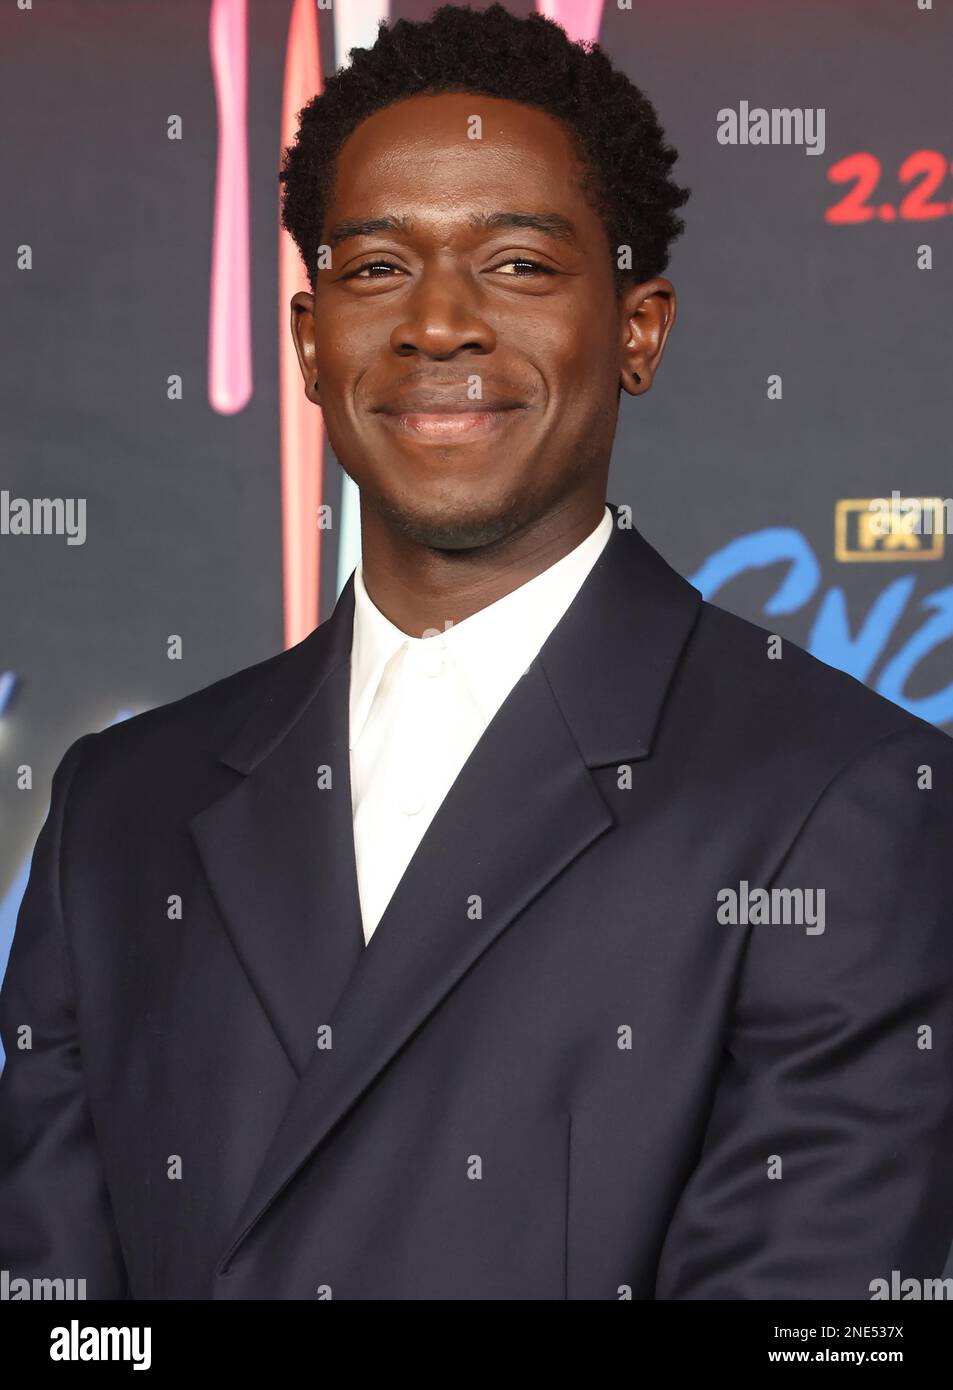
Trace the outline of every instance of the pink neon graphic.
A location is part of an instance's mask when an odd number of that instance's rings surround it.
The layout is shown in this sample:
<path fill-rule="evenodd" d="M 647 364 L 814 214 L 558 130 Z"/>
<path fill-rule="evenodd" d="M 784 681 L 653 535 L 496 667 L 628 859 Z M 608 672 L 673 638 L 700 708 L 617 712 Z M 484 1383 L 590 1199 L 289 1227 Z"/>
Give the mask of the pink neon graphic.
<path fill-rule="evenodd" d="M 247 146 L 247 65 L 246 0 L 212 0 L 209 25 L 210 57 L 217 104 L 218 142 L 210 291 L 208 391 L 211 408 L 225 415 L 242 410 L 252 395 L 252 362 L 250 309 L 250 269 Z"/>
<path fill-rule="evenodd" d="M 290 330 L 290 300 L 297 291 L 309 288 L 299 253 L 289 234 L 279 229 L 279 373 L 285 646 L 292 646 L 306 636 L 319 622 L 320 536 L 317 511 L 322 499 L 323 452 L 323 414 L 307 400 Z M 282 148 L 291 143 L 297 130 L 297 113 L 323 86 L 317 15 L 314 0 L 295 0 L 289 23 L 280 131 Z"/>
<path fill-rule="evenodd" d="M 537 0 L 536 8 L 539 13 L 559 24 L 565 31 L 572 42 L 597 41 L 600 29 L 604 0 Z"/>

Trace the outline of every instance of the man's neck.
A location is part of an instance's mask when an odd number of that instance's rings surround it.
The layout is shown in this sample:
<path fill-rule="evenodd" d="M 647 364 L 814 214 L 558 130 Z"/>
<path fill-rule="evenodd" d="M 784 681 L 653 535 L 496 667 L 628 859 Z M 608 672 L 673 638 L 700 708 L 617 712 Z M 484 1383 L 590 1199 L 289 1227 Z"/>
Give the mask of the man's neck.
<path fill-rule="evenodd" d="M 460 550 L 442 550 L 414 544 L 375 518 L 362 517 L 362 573 L 367 593 L 379 611 L 408 636 L 420 637 L 427 632 L 444 630 L 448 623 L 457 624 L 492 604 L 551 567 L 583 542 L 600 524 L 606 505 L 604 500 L 588 500 L 583 507 L 576 501 L 558 508 L 540 520 L 492 544 Z"/>

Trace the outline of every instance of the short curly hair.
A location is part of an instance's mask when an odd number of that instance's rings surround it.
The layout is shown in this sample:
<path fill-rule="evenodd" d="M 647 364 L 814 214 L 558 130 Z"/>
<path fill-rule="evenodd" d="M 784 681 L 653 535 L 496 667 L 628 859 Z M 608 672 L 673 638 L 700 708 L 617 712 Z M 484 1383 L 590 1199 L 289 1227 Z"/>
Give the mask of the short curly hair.
<path fill-rule="evenodd" d="M 572 43 L 559 25 L 539 14 L 519 18 L 495 2 L 483 11 L 444 3 L 426 22 L 397 21 L 390 29 L 382 20 L 373 47 L 351 49 L 350 64 L 328 78 L 324 90 L 301 109 L 295 142 L 284 150 L 281 165 L 281 223 L 298 247 L 314 294 L 322 229 L 333 191 L 337 153 L 359 124 L 378 110 L 420 93 L 466 92 L 503 98 L 541 109 L 564 123 L 580 157 L 584 190 L 606 227 L 617 291 L 660 274 L 667 268 L 671 243 L 685 228 L 675 210 L 687 201 L 691 190 L 674 184 L 669 172 L 679 155 L 666 141 L 652 104 L 624 73 L 614 68 L 598 44 Z M 632 269 L 619 270 L 615 248 L 631 246 Z"/>

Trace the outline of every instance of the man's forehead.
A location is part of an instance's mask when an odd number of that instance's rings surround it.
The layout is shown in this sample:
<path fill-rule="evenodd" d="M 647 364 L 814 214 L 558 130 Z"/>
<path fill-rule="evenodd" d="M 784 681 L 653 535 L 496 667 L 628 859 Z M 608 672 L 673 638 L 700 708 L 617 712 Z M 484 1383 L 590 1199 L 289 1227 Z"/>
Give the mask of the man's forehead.
<path fill-rule="evenodd" d="M 462 148 L 478 157 L 486 153 L 497 159 L 503 150 L 509 157 L 538 165 L 544 150 L 545 160 L 563 168 L 576 157 L 571 135 L 560 120 L 541 109 L 510 100 L 467 93 L 442 93 L 433 95 L 416 95 L 377 109 L 358 124 L 349 134 L 338 156 L 338 167 L 356 176 L 369 160 L 391 169 L 402 162 L 402 157 L 413 163 L 418 174 L 421 155 L 429 161 L 439 161 L 441 157 L 458 158 Z"/>
<path fill-rule="evenodd" d="M 467 93 L 451 93 L 424 97 L 418 95 L 374 112 L 352 132 L 336 159 L 329 232 L 321 240 L 332 247 L 358 236 L 389 235 L 406 238 L 424 230 L 464 229 L 481 235 L 498 230 L 526 228 L 563 243 L 579 243 L 587 214 L 580 197 L 578 157 L 561 124 L 543 111 L 515 102 Z M 470 115 L 481 116 L 482 126 L 475 130 L 466 125 Z M 448 108 L 444 96 L 457 104 Z"/>

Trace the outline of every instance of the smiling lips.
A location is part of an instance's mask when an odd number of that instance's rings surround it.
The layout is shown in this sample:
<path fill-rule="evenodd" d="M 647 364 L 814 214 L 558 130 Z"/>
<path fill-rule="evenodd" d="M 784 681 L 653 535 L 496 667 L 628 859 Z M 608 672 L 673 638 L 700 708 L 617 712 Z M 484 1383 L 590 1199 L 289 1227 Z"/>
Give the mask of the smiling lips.
<path fill-rule="evenodd" d="M 478 411 L 471 410 L 448 412 L 409 412 L 400 414 L 382 413 L 382 419 L 405 434 L 421 441 L 443 441 L 470 438 L 490 432 L 512 417 L 518 408 L 513 408 Z"/>
<path fill-rule="evenodd" d="M 489 433 L 513 419 L 517 413 L 525 408 L 521 402 L 507 399 L 480 403 L 476 408 L 473 401 L 462 402 L 448 392 L 443 398 L 438 390 L 427 395 L 412 393 L 397 402 L 380 407 L 375 412 L 383 421 L 403 434 L 420 442 L 441 442 L 469 439 Z"/>

